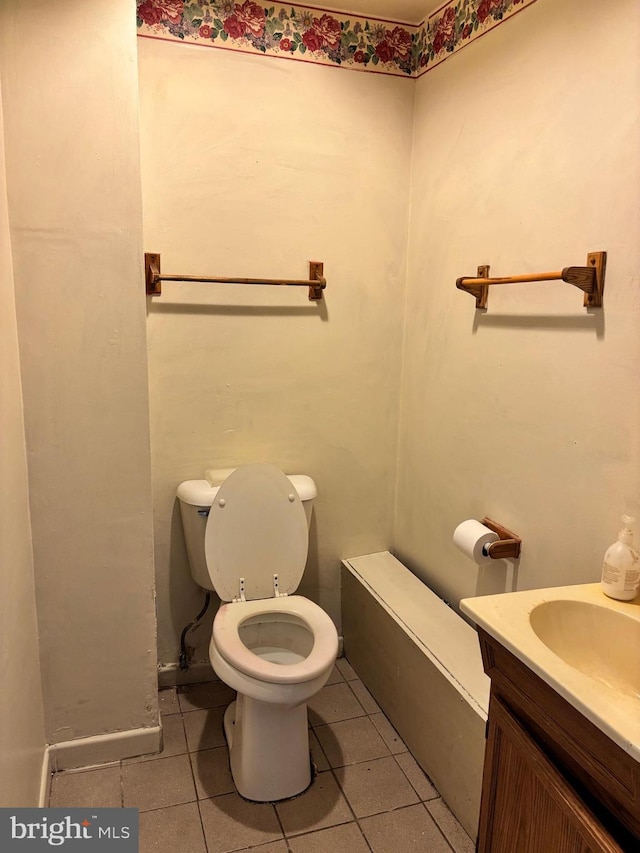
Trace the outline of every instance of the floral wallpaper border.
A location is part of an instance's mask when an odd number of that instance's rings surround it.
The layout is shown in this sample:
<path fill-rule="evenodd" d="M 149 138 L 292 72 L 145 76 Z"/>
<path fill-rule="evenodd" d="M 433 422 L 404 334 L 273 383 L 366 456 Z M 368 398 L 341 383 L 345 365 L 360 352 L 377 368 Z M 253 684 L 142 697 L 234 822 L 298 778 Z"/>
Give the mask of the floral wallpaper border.
<path fill-rule="evenodd" d="M 450 0 L 418 26 L 374 18 L 362 18 L 313 7 L 278 3 L 263 5 L 252 0 L 142 0 L 137 7 L 138 34 L 143 37 L 173 40 L 231 50 L 310 62 L 320 64 L 408 77 L 420 76 L 485 33 L 531 4 L 536 0 Z"/>

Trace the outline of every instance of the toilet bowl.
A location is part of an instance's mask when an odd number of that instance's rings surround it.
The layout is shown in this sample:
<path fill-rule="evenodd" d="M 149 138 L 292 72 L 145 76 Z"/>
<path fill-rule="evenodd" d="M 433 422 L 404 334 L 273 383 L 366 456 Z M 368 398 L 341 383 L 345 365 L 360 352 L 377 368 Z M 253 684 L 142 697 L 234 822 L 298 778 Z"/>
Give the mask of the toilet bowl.
<path fill-rule="evenodd" d="M 237 699 L 225 710 L 224 725 L 234 782 L 239 793 L 250 801 L 273 801 L 292 797 L 304 790 L 311 782 L 306 702 L 325 685 L 337 657 L 338 639 L 333 621 L 318 605 L 295 593 L 303 574 L 308 550 L 308 524 L 316 486 L 310 478 L 299 475 L 288 478 L 272 465 L 247 465 L 229 472 L 208 472 L 208 480 L 183 482 L 178 489 L 191 570 L 198 584 L 216 591 L 222 602 L 214 620 L 209 652 L 214 672 L 237 693 Z"/>

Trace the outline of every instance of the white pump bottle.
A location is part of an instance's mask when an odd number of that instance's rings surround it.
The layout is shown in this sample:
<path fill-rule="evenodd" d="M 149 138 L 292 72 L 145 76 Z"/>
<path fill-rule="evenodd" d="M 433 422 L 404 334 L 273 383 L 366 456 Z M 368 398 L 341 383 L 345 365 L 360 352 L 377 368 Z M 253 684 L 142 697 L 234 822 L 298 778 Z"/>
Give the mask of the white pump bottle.
<path fill-rule="evenodd" d="M 631 601 L 637 594 L 640 581 L 640 555 L 633 547 L 633 526 L 635 519 L 625 514 L 622 518 L 623 528 L 619 533 L 617 542 L 610 546 L 605 553 L 601 581 L 602 590 L 609 597 L 623 601 Z"/>

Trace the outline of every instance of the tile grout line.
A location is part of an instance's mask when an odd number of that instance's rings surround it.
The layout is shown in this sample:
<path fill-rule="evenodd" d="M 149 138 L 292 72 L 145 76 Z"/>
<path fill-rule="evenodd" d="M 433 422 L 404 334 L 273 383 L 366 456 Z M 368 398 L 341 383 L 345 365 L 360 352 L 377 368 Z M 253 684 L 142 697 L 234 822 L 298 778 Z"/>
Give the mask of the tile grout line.
<path fill-rule="evenodd" d="M 277 823 L 281 831 L 283 840 L 284 840 L 288 851 L 289 849 L 289 845 L 287 840 L 287 836 L 285 832 L 284 825 L 278 813 L 275 803 L 271 803 L 271 805 L 275 814 Z M 312 785 L 315 780 L 315 776 L 311 783 Z"/>
<path fill-rule="evenodd" d="M 373 713 L 378 713 L 382 712 L 382 710 L 362 680 L 359 678 L 349 682 L 346 682 L 352 694 L 363 708 L 364 710 L 364 706 L 360 699 L 351 685 L 357 682 L 361 684 L 364 689 L 370 695 L 372 700 L 376 705 L 379 710 L 374 712 L 370 712 L 365 709 L 365 713 L 370 716 Z"/>
<path fill-rule="evenodd" d="M 444 833 L 439 824 L 431 814 L 427 808 L 425 802 L 421 805 L 423 805 L 429 816 L 435 825 L 440 834 L 443 838 L 445 842 L 453 852 L 453 853 L 457 853 L 455 849 L 452 844 Z"/>
<path fill-rule="evenodd" d="M 393 756 L 394 760 L 408 782 L 418 797 L 420 802 L 425 803 L 434 801 L 438 799 L 442 799 L 440 794 L 426 774 L 424 774 L 436 793 L 436 795 L 428 800 L 423 799 L 416 787 L 413 783 L 400 763 L 398 762 L 396 753 Z M 409 755 L 414 758 L 419 769 L 423 774 L 424 772 L 410 751 L 408 751 Z M 406 753 L 398 753 L 402 755 Z"/>
<path fill-rule="evenodd" d="M 423 804 L 431 819 L 438 829 L 440 833 L 443 837 L 445 841 L 454 853 L 458 853 L 458 852 L 453 844 L 446 835 L 443 829 L 441 828 L 439 823 L 433 815 L 432 816 L 425 802 Z"/>
<path fill-rule="evenodd" d="M 348 766 L 353 766 L 357 764 L 368 763 L 367 760 L 360 762 L 354 762 L 353 765 L 343 765 L 340 767 L 333 767 L 330 762 L 328 757 L 324 751 L 320 740 L 316 734 L 316 739 L 329 765 L 329 769 L 337 785 L 338 789 L 343 797 L 346 803 L 348 808 L 352 815 L 355 823 L 365 843 L 370 851 L 373 851 L 373 849 L 367 838 L 361 825 L 360 820 L 353 809 L 345 792 L 341 785 L 335 770 Z M 361 708 L 363 707 L 355 693 L 350 686 L 351 682 L 350 682 L 345 679 L 345 682 L 349 687 L 351 693 L 356 699 Z M 388 747 L 386 743 L 383 738 L 383 743 L 388 750 Z M 366 710 L 364 716 L 370 717 Z M 368 761 L 375 760 L 377 759 L 369 759 Z M 312 725 L 312 730 L 316 731 Z M 395 759 L 395 756 L 391 755 L 391 757 Z M 356 717 L 351 719 L 357 719 Z M 419 796 L 417 793 L 416 791 L 416 795 Z M 373 726 L 373 722 L 371 721 L 371 722 Z M 402 771 L 402 768 L 399 769 Z M 383 756 L 386 758 L 387 756 Z"/>
<path fill-rule="evenodd" d="M 333 776 L 339 791 L 340 791 L 354 819 L 354 821 L 366 844 L 370 851 L 374 851 L 373 850 L 360 824 L 359 819 L 355 813 L 342 787 L 333 767 L 331 767 L 330 770 Z"/>
<path fill-rule="evenodd" d="M 371 853 L 374 853 L 372 845 L 369 842 L 367 838 L 361 825 L 359 819 L 358 821 L 357 819 L 356 824 L 358 828 L 364 841 Z"/>
<path fill-rule="evenodd" d="M 197 810 L 205 849 L 206 853 L 209 853 L 209 848 L 200 806 L 200 800 L 198 792 L 192 758 L 192 756 L 186 734 L 186 728 L 184 720 L 184 716 L 176 688 L 176 693 L 180 716 L 185 736 L 185 742 L 194 789 L 196 806 Z"/>
<path fill-rule="evenodd" d="M 191 757 L 191 753 L 188 752 L 190 767 L 194 784 L 196 800 L 195 801 L 204 843 L 205 850 L 208 853 L 209 849 L 200 805 L 200 801 L 196 784 Z"/>

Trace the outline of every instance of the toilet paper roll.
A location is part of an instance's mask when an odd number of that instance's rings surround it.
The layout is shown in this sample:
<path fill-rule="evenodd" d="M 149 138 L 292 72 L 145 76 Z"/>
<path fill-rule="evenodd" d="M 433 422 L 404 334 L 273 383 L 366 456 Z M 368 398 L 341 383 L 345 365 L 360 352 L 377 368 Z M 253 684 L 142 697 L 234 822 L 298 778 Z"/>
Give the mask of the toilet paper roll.
<path fill-rule="evenodd" d="M 459 524 L 455 530 L 453 536 L 454 544 L 467 556 L 478 564 L 488 563 L 492 559 L 483 553 L 483 547 L 498 540 L 500 536 L 478 521 L 473 519 L 468 519 Z"/>

